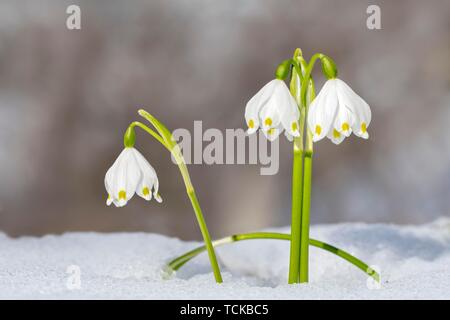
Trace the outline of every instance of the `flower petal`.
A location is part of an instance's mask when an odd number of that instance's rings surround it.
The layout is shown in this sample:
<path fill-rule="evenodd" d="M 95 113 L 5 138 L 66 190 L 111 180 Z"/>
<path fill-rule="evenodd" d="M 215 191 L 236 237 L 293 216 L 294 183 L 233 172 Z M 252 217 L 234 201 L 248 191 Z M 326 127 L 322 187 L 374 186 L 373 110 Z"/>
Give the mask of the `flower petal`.
<path fill-rule="evenodd" d="M 340 99 L 338 98 L 339 102 L 339 104 L 335 120 L 334 121 L 333 128 L 347 137 L 351 135 L 354 118 L 353 113 L 345 104 L 341 104 Z M 339 91 L 338 93 L 338 97 L 339 97 Z"/>
<path fill-rule="evenodd" d="M 284 133 L 284 134 L 288 141 L 292 142 L 294 139 L 294 138 L 289 132 L 285 130 Z"/>
<path fill-rule="evenodd" d="M 281 122 L 285 130 L 292 136 L 296 137 L 300 136 L 299 125 L 298 121 L 300 117 L 300 112 L 297 103 L 285 84 L 285 89 L 283 92 L 282 103 L 283 107 L 280 108 Z"/>
<path fill-rule="evenodd" d="M 247 133 L 250 134 L 254 133 L 258 129 L 259 125 L 259 113 L 262 107 L 267 101 L 270 97 L 276 84 L 276 80 L 273 80 L 268 83 L 255 94 L 248 102 L 245 109 L 245 119 L 248 126 L 249 127 Z"/>
<path fill-rule="evenodd" d="M 136 149 L 134 149 L 133 152 L 135 158 L 139 166 L 142 175 L 139 183 L 137 187 L 136 193 L 141 197 L 148 201 L 150 201 L 152 197 L 152 190 L 153 188 L 157 189 L 158 185 L 158 179 L 156 173 L 154 169 L 141 153 Z"/>
<path fill-rule="evenodd" d="M 110 194 L 108 194 L 106 202 L 106 203 L 109 207 L 113 201 L 113 199 Z"/>
<path fill-rule="evenodd" d="M 327 136 L 333 143 L 337 145 L 341 143 L 345 138 L 346 137 L 345 135 L 334 128 L 332 128 L 327 135 Z"/>
<path fill-rule="evenodd" d="M 338 91 L 340 95 L 341 99 L 349 108 L 353 114 L 353 118 L 352 129 L 355 135 L 367 139 L 369 136 L 367 130 L 371 120 L 371 111 L 369 105 L 347 85 L 344 81 L 337 79 Z"/>
<path fill-rule="evenodd" d="M 283 129 L 281 125 L 277 126 L 279 127 L 274 128 L 264 129 L 262 130 L 265 136 L 268 140 L 272 142 L 273 141 L 277 139 Z"/>
<path fill-rule="evenodd" d="M 134 148 L 125 148 L 119 156 L 118 159 L 117 167 L 114 173 L 112 191 L 113 191 L 112 196 L 114 200 L 117 200 L 117 206 L 124 206 L 133 196 L 136 190 L 138 184 L 141 178 L 141 173 L 137 162 L 133 154 Z"/>
<path fill-rule="evenodd" d="M 283 102 L 280 98 L 280 94 L 273 94 L 267 102 L 262 108 L 260 112 L 260 117 L 261 127 L 266 131 L 270 129 L 270 128 L 274 128 L 278 126 L 280 122 L 280 105 L 281 107 Z"/>
<path fill-rule="evenodd" d="M 309 108 L 308 115 L 308 124 L 309 128 L 313 134 L 313 140 L 314 142 L 318 141 L 322 139 L 328 134 L 336 116 L 338 105 L 338 101 L 336 91 L 336 87 L 334 79 L 327 81 L 324 85 L 318 96 L 314 99 Z"/>

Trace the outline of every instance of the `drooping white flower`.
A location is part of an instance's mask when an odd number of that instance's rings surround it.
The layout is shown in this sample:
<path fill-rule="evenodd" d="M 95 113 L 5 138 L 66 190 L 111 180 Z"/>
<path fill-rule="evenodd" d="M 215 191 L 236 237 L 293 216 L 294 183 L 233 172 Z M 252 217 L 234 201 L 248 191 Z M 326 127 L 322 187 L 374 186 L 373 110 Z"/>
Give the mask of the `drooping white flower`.
<path fill-rule="evenodd" d="M 260 126 L 267 139 L 271 141 L 275 140 L 284 128 L 287 138 L 291 140 L 294 135 L 296 137 L 300 135 L 298 122 L 300 115 L 298 107 L 294 99 L 284 81 L 278 79 L 274 79 L 268 83 L 253 96 L 246 105 L 245 114 L 245 119 L 248 126 L 247 134 L 255 133 Z"/>
<path fill-rule="evenodd" d="M 353 132 L 357 136 L 366 139 L 369 137 L 367 130 L 371 120 L 371 111 L 369 105 L 344 82 L 339 79 L 335 78 L 327 81 L 320 92 L 311 104 L 308 113 L 308 124 L 309 128 L 313 134 L 313 142 L 321 140 L 326 136 L 336 144 L 340 143 Z"/>
<path fill-rule="evenodd" d="M 138 150 L 133 147 L 126 147 L 120 154 L 114 163 L 107 172 L 105 176 L 105 186 L 108 193 L 107 203 L 108 207 L 112 202 L 118 207 L 124 206 L 133 196 L 136 193 L 143 198 L 149 201 L 152 197 L 152 188 L 154 197 L 158 202 L 162 202 L 162 199 L 158 193 L 159 183 L 155 170 L 153 168 Z"/>

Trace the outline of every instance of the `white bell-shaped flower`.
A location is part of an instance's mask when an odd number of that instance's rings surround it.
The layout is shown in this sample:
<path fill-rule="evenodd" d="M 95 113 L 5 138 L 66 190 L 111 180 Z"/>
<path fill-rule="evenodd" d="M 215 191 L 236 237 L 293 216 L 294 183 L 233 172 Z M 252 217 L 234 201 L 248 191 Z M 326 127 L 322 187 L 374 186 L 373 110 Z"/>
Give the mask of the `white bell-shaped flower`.
<path fill-rule="evenodd" d="M 296 137 L 300 135 L 298 122 L 300 114 L 297 104 L 294 99 L 284 81 L 278 79 L 274 79 L 268 83 L 253 96 L 246 105 L 245 114 L 245 119 L 248 126 L 248 134 L 255 133 L 260 126 L 268 140 L 274 141 L 284 129 L 287 137 L 290 141 L 294 135 Z"/>
<path fill-rule="evenodd" d="M 311 104 L 308 113 L 308 124 L 309 128 L 313 134 L 313 142 L 321 140 L 326 136 L 336 144 L 340 143 L 353 132 L 357 136 L 366 139 L 369 137 L 367 130 L 371 120 L 371 111 L 369 105 L 344 82 L 339 79 L 335 78 L 327 81 L 320 92 Z"/>
<path fill-rule="evenodd" d="M 154 197 L 158 202 L 162 202 L 162 199 L 158 193 L 159 183 L 155 170 L 153 168 L 138 150 L 132 147 L 126 147 L 120 154 L 114 163 L 107 172 L 105 178 L 105 186 L 108 193 L 107 205 L 113 203 L 118 207 L 124 206 L 133 196 L 136 193 L 143 198 L 149 201 L 152 197 L 152 192 Z"/>

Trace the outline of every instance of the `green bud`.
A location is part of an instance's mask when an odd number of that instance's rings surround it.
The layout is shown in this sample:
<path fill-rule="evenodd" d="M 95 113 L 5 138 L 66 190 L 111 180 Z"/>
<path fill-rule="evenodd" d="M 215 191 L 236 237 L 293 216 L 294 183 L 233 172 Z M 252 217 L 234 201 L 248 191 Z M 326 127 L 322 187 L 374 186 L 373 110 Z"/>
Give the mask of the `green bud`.
<path fill-rule="evenodd" d="M 283 80 L 287 77 L 290 71 L 290 68 L 292 61 L 291 59 L 287 59 L 289 60 L 285 60 L 279 64 L 276 70 L 275 75 L 276 79 Z"/>
<path fill-rule="evenodd" d="M 336 78 L 337 74 L 337 67 L 335 63 L 330 57 L 324 55 L 320 57 L 321 61 L 322 67 L 323 72 L 328 79 L 331 79 Z"/>
<path fill-rule="evenodd" d="M 126 131 L 124 135 L 124 146 L 128 148 L 134 147 L 136 138 L 135 133 L 134 127 L 130 126 Z"/>

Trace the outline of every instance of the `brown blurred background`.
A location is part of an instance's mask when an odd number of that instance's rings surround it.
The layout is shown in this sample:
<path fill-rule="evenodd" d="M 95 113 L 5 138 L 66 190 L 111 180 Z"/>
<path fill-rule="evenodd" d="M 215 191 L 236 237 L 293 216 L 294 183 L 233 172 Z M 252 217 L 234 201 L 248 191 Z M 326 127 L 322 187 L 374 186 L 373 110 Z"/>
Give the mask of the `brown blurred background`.
<path fill-rule="evenodd" d="M 0 4 L 0 230 L 12 236 L 81 231 L 137 231 L 156 232 L 188 239 L 199 239 L 200 235 L 177 168 L 170 161 L 169 154 L 157 143 L 139 132 L 137 146 L 158 171 L 164 204 L 134 199 L 123 209 L 105 206 L 104 174 L 122 148 L 122 135 L 129 122 L 138 118 L 136 110 L 143 105 L 171 128 L 193 128 L 193 120 L 203 120 L 203 128 L 242 128 L 245 104 L 256 91 L 273 77 L 274 68 L 298 46 L 308 56 L 319 51 L 330 55 L 338 64 L 340 77 L 348 83 L 371 105 L 373 115 L 369 142 L 353 137 L 337 147 L 327 140 L 316 145 L 313 186 L 312 223 L 327 223 L 354 221 L 406 223 L 421 223 L 450 214 L 450 6 L 449 0 L 415 1 L 335 1 L 329 0 L 299 1 L 251 0 L 241 1 L 171 0 L 141 1 L 95 0 L 86 1 L 2 0 Z M 282 138 L 279 175 L 261 177 L 258 165 L 191 165 L 191 175 L 213 236 L 290 224 L 291 145 Z M 72 32 L 66 28 L 66 7 L 71 4 L 81 5 L 82 30 Z M 381 7 L 382 30 L 368 30 L 366 9 L 370 3 Z M 324 78 L 317 74 L 319 87 Z"/>

